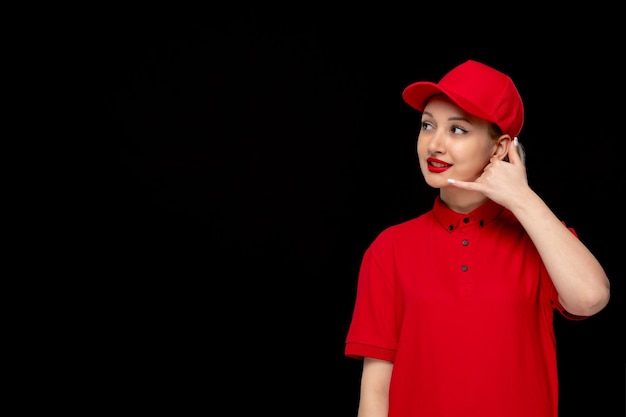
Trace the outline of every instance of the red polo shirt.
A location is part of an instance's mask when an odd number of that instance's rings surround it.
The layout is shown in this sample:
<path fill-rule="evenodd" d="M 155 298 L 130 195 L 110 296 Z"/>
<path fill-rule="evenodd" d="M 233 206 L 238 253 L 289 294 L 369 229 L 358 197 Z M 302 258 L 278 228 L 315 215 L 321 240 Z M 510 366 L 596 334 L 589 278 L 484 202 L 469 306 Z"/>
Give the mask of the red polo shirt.
<path fill-rule="evenodd" d="M 554 308 L 570 319 L 582 319 L 564 311 L 558 300 L 557 293 L 535 247 L 523 228 L 510 211 L 490 200 L 469 214 L 460 214 L 448 209 L 437 196 L 432 210 L 416 218 L 388 228 L 377 237 L 364 254 L 360 271 L 354 312 L 346 340 L 345 355 L 355 358 L 371 357 L 394 362 L 389 398 L 389 417 L 556 417 L 558 409 L 558 388 L 555 337 L 553 325 Z"/>

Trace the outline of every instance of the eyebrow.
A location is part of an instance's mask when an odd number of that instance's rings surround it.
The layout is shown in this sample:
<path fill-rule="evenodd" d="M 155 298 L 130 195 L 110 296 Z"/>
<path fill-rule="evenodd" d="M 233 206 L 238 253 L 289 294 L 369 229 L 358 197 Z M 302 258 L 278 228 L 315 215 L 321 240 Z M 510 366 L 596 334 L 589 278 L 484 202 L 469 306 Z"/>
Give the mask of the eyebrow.
<path fill-rule="evenodd" d="M 447 120 L 452 121 L 464 121 L 470 124 L 473 124 L 471 120 L 465 117 L 461 116 L 457 116 L 455 117 L 451 117 Z M 424 111 L 423 114 L 434 118 L 434 117 L 430 112 Z"/>

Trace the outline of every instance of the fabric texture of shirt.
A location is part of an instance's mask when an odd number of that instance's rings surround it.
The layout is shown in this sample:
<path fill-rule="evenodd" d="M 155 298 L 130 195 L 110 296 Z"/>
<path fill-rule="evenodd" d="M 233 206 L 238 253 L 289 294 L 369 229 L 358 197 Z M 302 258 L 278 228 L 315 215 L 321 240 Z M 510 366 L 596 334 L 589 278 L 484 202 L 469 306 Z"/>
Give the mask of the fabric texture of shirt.
<path fill-rule="evenodd" d="M 585 318 L 568 314 L 558 301 L 558 295 L 534 245 L 519 222 L 510 211 L 490 200 L 467 215 L 451 211 L 437 196 L 432 210 L 418 217 L 390 227 L 381 232 L 365 252 L 360 269 L 354 311 L 346 339 L 345 355 L 354 358 L 372 357 L 394 363 L 389 392 L 389 417 L 556 417 L 558 413 L 558 388 L 555 333 L 553 323 L 553 310 L 574 321 Z"/>

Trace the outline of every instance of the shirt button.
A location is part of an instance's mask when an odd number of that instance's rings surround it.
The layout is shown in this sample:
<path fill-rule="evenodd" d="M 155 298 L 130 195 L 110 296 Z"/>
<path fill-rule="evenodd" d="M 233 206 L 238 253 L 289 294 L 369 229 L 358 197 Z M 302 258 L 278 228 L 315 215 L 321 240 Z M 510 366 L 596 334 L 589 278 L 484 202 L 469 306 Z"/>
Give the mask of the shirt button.
<path fill-rule="evenodd" d="M 461 268 L 462 271 L 465 272 L 469 269 L 468 268 L 466 265 L 463 265 Z"/>
<path fill-rule="evenodd" d="M 463 222 L 467 224 L 468 222 L 469 224 L 470 219 L 469 218 L 465 218 L 464 217 Z"/>
<path fill-rule="evenodd" d="M 480 224 L 481 227 L 484 226 L 484 220 L 480 220 L 479 224 Z"/>
<path fill-rule="evenodd" d="M 449 229 L 451 232 L 454 228 L 454 226 L 453 225 L 449 225 Z"/>
<path fill-rule="evenodd" d="M 468 240 L 463 240 L 462 243 L 464 246 L 468 246 L 469 243 Z"/>

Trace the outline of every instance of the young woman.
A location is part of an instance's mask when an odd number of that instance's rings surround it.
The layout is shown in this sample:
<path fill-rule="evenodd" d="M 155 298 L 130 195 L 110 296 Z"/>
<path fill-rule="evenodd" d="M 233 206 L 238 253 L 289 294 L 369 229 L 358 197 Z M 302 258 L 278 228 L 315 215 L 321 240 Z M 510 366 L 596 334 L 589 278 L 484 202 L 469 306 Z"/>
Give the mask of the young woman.
<path fill-rule="evenodd" d="M 482 63 L 470 60 L 449 71 L 438 83 L 422 81 L 409 85 L 403 92 L 404 101 L 423 114 L 416 146 L 419 164 L 426 183 L 440 191 L 431 210 L 420 216 L 382 231 L 365 252 L 360 270 L 353 315 L 346 339 L 345 355 L 363 360 L 358 417 L 556 417 L 558 413 L 558 386 L 553 311 L 577 321 L 600 312 L 609 302 L 609 281 L 602 267 L 572 229 L 566 226 L 528 185 L 522 149 L 517 139 L 525 119 L 521 96 L 510 77 Z"/>

